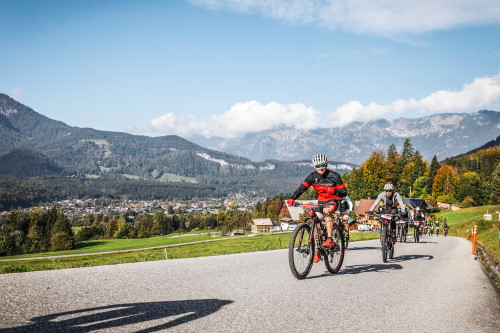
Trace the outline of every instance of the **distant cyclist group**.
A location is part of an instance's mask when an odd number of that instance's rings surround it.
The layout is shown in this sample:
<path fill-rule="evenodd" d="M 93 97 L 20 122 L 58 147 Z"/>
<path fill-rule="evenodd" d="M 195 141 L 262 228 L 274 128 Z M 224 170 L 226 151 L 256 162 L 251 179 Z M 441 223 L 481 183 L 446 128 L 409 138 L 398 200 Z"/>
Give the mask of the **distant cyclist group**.
<path fill-rule="evenodd" d="M 327 268 L 331 273 L 336 273 L 342 264 L 345 249 L 349 239 L 349 218 L 348 213 L 353 210 L 353 205 L 348 196 L 348 192 L 339 173 L 329 169 L 327 157 L 322 154 L 317 154 L 312 158 L 312 163 L 315 170 L 309 174 L 286 202 L 290 206 L 298 205 L 296 200 L 311 187 L 317 192 L 318 201 L 317 205 L 307 205 L 311 208 L 309 216 L 300 226 L 295 229 L 290 241 L 289 254 L 289 262 L 293 275 L 300 279 L 305 278 L 311 269 L 312 264 L 324 260 Z M 419 237 L 430 229 L 430 224 L 426 223 L 425 216 L 421 208 L 416 208 L 412 218 L 409 213 L 400 194 L 396 192 L 393 184 L 387 183 L 384 187 L 384 191 L 379 194 L 367 213 L 368 216 L 374 216 L 378 218 L 381 225 L 381 242 L 384 262 L 394 254 L 394 245 L 397 241 L 398 235 L 401 240 L 405 239 L 410 225 L 414 228 L 415 239 L 418 243 Z M 440 222 L 438 221 L 432 224 L 432 232 L 439 234 Z M 446 236 L 448 227 L 444 221 L 443 230 Z"/>

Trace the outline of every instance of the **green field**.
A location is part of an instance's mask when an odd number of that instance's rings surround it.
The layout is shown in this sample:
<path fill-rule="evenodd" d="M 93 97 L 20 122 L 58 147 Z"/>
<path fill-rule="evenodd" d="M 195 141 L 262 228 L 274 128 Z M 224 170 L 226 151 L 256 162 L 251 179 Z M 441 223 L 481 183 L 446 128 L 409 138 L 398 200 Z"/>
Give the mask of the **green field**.
<path fill-rule="evenodd" d="M 0 261 L 0 273 L 6 273 L 69 268 L 94 266 L 158 260 L 167 260 L 185 258 L 271 250 L 288 248 L 291 233 L 287 232 L 254 236 L 255 237 L 241 236 L 237 237 L 221 236 L 217 233 L 200 234 L 207 231 L 199 231 L 183 234 L 176 233 L 162 236 L 141 239 L 107 239 L 78 242 L 73 250 L 4 257 L 0 259 L 35 258 L 39 257 L 58 256 L 57 258 L 36 259 L 19 261 Z M 458 211 L 441 211 L 436 217 L 445 217 L 450 228 L 449 235 L 454 236 L 471 238 L 471 231 L 477 220 L 478 226 L 477 241 L 492 255 L 495 260 L 500 261 L 500 244 L 498 226 L 497 206 L 486 206 L 462 209 Z M 356 233 L 351 233 L 351 241 L 375 239 L 379 237 L 378 233 Z M 89 254 L 109 251 L 127 251 L 127 252 L 92 255 Z M 492 221 L 486 221 L 482 218 L 488 211 L 493 217 Z M 76 257 L 62 257 L 66 255 L 76 255 L 84 255 Z M 154 249 L 143 249 L 152 247 L 163 247 Z"/>
<path fill-rule="evenodd" d="M 456 211 L 443 211 L 436 216 L 440 217 L 445 217 L 449 226 L 449 235 L 471 239 L 472 230 L 476 221 L 478 225 L 477 236 L 477 242 L 485 248 L 491 256 L 493 256 L 497 262 L 500 262 L 500 251 L 499 218 L 497 212 L 497 205 L 486 206 L 467 208 Z M 493 216 L 491 221 L 484 220 L 484 216 L 487 212 Z"/>
<path fill-rule="evenodd" d="M 169 235 L 145 239 L 107 240 L 101 240 L 76 243 L 76 249 L 69 251 L 62 251 L 55 253 L 34 254 L 11 257 L 5 257 L 1 259 L 12 258 L 30 258 L 46 256 L 74 254 L 82 254 L 111 251 L 136 249 L 148 247 L 171 245 L 190 242 L 201 241 L 201 243 L 189 244 L 157 249 L 142 250 L 119 253 L 73 257 L 65 257 L 18 261 L 10 261 L 0 262 L 0 273 L 6 273 L 57 269 L 94 266 L 147 261 L 186 258 L 272 250 L 288 248 L 291 233 L 286 232 L 248 237 L 215 237 L 207 235 L 188 235 L 180 237 L 171 237 L 179 235 Z M 378 233 L 351 233 L 351 241 L 367 240 L 378 238 Z"/>

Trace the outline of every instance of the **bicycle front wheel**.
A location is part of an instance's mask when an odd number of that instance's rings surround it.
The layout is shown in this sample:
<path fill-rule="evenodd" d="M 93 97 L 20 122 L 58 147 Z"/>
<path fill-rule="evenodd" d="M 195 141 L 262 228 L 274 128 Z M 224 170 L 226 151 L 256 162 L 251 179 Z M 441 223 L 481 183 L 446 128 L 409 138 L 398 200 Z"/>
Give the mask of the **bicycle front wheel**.
<path fill-rule="evenodd" d="M 325 249 L 325 265 L 328 271 L 333 274 L 337 273 L 340 269 L 342 265 L 344 257 L 345 251 L 345 247 L 343 231 L 341 229 L 338 225 L 334 225 L 333 229 L 332 238 L 335 244 L 331 247 L 329 249 Z"/>
<path fill-rule="evenodd" d="M 312 267 L 313 261 L 313 257 L 315 248 L 314 241 L 312 241 L 311 232 L 311 225 L 303 223 L 297 226 L 291 236 L 289 248 L 289 263 L 292 274 L 298 279 L 304 279 L 309 273 Z"/>

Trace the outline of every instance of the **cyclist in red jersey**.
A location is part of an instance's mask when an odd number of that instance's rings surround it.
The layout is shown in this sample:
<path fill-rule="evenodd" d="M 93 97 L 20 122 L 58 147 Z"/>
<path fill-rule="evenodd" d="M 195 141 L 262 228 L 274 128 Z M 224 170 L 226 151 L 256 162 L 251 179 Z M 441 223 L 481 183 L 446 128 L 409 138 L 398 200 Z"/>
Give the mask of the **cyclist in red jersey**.
<path fill-rule="evenodd" d="M 318 154 L 313 157 L 312 162 L 316 170 L 307 176 L 302 183 L 287 201 L 288 205 L 294 205 L 297 198 L 309 188 L 312 186 L 316 191 L 318 196 L 318 204 L 326 206 L 319 209 L 325 216 L 325 222 L 327 230 L 327 238 L 323 245 L 329 247 L 335 244 L 334 243 L 332 238 L 333 226 L 333 220 L 330 214 L 333 214 L 337 209 L 341 200 L 347 196 L 347 190 L 342 181 L 340 174 L 331 170 L 327 169 L 328 164 L 326 156 L 322 154 Z"/>

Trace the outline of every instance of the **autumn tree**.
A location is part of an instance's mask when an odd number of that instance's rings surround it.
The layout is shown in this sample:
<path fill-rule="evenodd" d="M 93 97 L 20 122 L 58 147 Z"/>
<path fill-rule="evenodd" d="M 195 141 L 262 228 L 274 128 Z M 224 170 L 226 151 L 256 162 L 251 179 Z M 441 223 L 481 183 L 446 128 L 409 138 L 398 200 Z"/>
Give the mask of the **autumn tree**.
<path fill-rule="evenodd" d="M 434 179 L 433 186 L 433 195 L 438 197 L 445 196 L 446 201 L 453 201 L 452 194 L 456 186 L 458 180 L 458 176 L 456 170 L 451 166 L 445 164 L 437 170 L 436 175 Z"/>
<path fill-rule="evenodd" d="M 378 151 L 371 154 L 367 161 L 362 165 L 363 169 L 363 181 L 367 195 L 367 196 L 372 197 L 376 197 L 383 187 L 387 180 L 387 169 L 385 163 L 385 157 L 383 152 Z"/>

